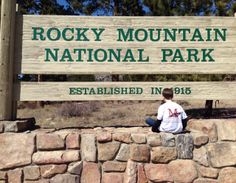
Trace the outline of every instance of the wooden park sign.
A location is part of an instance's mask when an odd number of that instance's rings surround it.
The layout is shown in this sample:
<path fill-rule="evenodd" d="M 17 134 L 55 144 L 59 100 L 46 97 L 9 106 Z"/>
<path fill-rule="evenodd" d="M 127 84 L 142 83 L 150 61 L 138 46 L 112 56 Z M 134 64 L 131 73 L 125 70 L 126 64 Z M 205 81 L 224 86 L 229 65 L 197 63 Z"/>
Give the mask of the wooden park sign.
<path fill-rule="evenodd" d="M 97 17 L 63 16 L 18 15 L 9 17 L 11 23 L 16 21 L 16 27 L 11 26 L 7 30 L 8 34 L 15 35 L 15 39 L 11 39 L 8 53 L 14 53 L 14 58 L 7 58 L 12 61 L 8 68 L 0 70 L 1 77 L 5 77 L 5 82 L 13 77 L 12 68 L 15 74 L 236 74 L 236 18 L 232 17 Z M 59 101 L 100 100 L 156 100 L 161 99 L 161 90 L 166 87 L 173 87 L 177 99 L 236 99 L 236 82 L 20 82 L 16 82 L 14 90 L 10 97 L 17 101 L 38 101 L 42 100 Z M 3 0 L 2 15 L 5 7 L 15 6 L 6 0 Z M 1 27 L 1 34 L 3 34 L 3 26 L 9 26 L 2 16 Z M 1 35 L 1 53 L 3 48 L 3 35 Z M 6 91 L 5 87 L 4 82 L 0 86 Z M 5 71 L 9 70 L 9 76 Z M 1 94 L 1 98 L 7 97 Z"/>
<path fill-rule="evenodd" d="M 174 74 L 178 73 L 185 74 L 194 73 L 211 74 L 234 74 L 236 70 L 235 60 L 236 56 L 236 21 L 234 17 L 166 17 L 92 17 L 70 16 L 41 16 L 28 15 L 17 17 L 17 38 L 16 61 L 19 67 L 18 73 L 33 74 L 91 74 L 98 73 L 121 74 Z"/>

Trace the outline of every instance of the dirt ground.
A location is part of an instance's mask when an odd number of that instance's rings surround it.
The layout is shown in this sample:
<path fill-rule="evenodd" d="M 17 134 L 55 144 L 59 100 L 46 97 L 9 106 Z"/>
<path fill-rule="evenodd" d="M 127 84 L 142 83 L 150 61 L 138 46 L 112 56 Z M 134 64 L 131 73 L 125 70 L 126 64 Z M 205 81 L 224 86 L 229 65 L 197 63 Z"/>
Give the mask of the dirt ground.
<path fill-rule="evenodd" d="M 151 116 L 155 118 L 156 113 L 161 101 L 102 101 L 98 102 L 86 102 L 74 103 L 80 106 L 79 108 L 75 108 L 71 103 L 63 103 L 45 104 L 44 107 L 39 107 L 38 103 L 34 102 L 22 103 L 19 104 L 18 114 L 18 118 L 25 118 L 34 117 L 36 120 L 36 124 L 42 128 L 69 128 L 78 127 L 121 126 L 146 126 L 144 122 L 147 117 Z M 236 101 L 214 101 L 214 107 L 213 114 L 210 118 L 236 118 Z M 176 101 L 181 104 L 190 118 L 209 118 L 209 117 L 204 116 L 205 112 L 204 105 L 205 107 L 205 101 Z M 71 112 L 72 110 L 76 114 L 70 115 L 65 115 L 65 112 Z M 87 105 L 90 108 L 86 108 Z M 73 115 L 77 115 L 74 118 Z"/>

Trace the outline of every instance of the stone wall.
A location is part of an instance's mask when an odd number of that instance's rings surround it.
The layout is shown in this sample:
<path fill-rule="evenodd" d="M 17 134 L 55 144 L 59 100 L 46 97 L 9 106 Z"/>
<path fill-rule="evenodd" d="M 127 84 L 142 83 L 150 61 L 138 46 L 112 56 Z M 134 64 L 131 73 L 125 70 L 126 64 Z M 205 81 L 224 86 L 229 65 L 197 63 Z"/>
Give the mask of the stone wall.
<path fill-rule="evenodd" d="M 86 183 L 149 183 L 153 182 L 200 183 L 236 183 L 236 120 L 195 120 L 189 122 L 188 129 L 192 132 L 182 134 L 156 133 L 150 132 L 148 127 L 122 128 L 69 129 L 60 130 L 50 129 L 46 130 L 41 129 L 19 133 L 15 133 L 9 132 L 0 134 L 0 183 L 79 183 L 77 182 Z"/>

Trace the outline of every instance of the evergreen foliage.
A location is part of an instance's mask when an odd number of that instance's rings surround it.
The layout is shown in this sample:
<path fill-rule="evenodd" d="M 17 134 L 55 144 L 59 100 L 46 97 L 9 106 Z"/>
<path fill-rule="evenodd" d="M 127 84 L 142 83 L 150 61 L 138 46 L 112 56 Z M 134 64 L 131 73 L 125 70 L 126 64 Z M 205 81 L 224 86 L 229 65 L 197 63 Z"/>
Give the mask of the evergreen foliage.
<path fill-rule="evenodd" d="M 142 2 L 139 0 L 90 0 L 66 0 L 69 5 L 77 14 L 84 15 L 104 15 L 123 16 L 140 16 L 144 15 L 145 11 L 144 13 L 142 6 Z"/>

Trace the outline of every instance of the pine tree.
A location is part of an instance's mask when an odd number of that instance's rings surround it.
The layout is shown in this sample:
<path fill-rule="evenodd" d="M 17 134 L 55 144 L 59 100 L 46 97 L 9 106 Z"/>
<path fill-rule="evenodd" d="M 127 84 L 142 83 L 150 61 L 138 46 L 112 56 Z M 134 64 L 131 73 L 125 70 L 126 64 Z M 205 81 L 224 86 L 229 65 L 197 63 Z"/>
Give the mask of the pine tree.
<path fill-rule="evenodd" d="M 157 16 L 194 16 L 198 15 L 203 12 L 207 15 L 211 12 L 211 0 L 144 0 L 144 4 L 150 9 L 152 15 Z"/>
<path fill-rule="evenodd" d="M 236 11 L 236 1 L 234 0 L 214 0 L 216 9 L 215 10 L 215 14 L 219 16 L 234 16 L 234 14 Z"/>
<path fill-rule="evenodd" d="M 38 7 L 37 2 L 34 0 L 17 0 L 17 2 L 19 5 L 19 12 L 22 14 L 33 14 L 37 13 Z"/>
<path fill-rule="evenodd" d="M 144 0 L 143 2 L 145 6 L 146 6 L 150 9 L 151 13 L 151 15 L 156 16 L 208 16 L 214 15 L 219 16 L 233 16 L 233 15 L 236 10 L 236 1 L 234 0 Z"/>
<path fill-rule="evenodd" d="M 66 8 L 63 6 L 59 4 L 58 4 L 57 0 L 40 0 L 38 3 L 38 13 L 44 15 L 48 14 L 53 15 L 71 15 L 75 13 L 70 8 Z"/>
<path fill-rule="evenodd" d="M 66 0 L 69 5 L 77 14 L 84 15 L 104 15 L 123 16 L 139 16 L 144 15 L 143 7 L 142 6 L 142 2 L 139 0 L 132 0 L 134 1 L 126 0 Z"/>
<path fill-rule="evenodd" d="M 19 5 L 19 12 L 22 14 L 42 14 L 47 15 L 45 14 L 56 15 L 63 15 L 74 14 L 74 13 L 70 7 L 65 7 L 59 4 L 58 4 L 57 0 L 17 0 L 17 2 Z"/>

